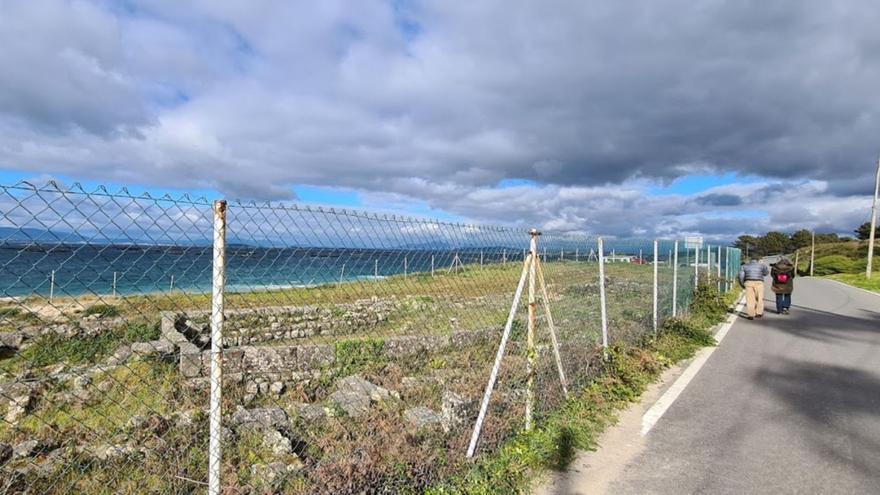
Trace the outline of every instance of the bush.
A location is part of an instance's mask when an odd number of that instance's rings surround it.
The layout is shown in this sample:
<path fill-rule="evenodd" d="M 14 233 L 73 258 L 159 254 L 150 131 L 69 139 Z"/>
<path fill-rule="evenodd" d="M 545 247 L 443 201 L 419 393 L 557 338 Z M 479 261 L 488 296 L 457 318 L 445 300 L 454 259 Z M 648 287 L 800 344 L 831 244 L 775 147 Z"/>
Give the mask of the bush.
<path fill-rule="evenodd" d="M 821 276 L 830 275 L 840 273 L 851 273 L 856 271 L 858 263 L 851 259 L 841 255 L 830 255 L 819 258 L 815 260 L 814 275 Z"/>

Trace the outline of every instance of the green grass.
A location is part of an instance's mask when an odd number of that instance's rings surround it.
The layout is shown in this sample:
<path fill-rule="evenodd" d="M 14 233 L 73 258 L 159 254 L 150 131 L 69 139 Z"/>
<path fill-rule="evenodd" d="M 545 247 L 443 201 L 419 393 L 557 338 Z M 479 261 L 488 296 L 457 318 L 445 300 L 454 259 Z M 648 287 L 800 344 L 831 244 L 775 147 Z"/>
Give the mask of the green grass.
<path fill-rule="evenodd" d="M 852 274 L 848 273 L 844 274 L 834 274 L 827 277 L 856 287 L 880 293 L 880 265 L 875 265 L 879 272 L 874 273 L 871 279 L 866 278 L 865 273 Z"/>
<path fill-rule="evenodd" d="M 34 343 L 6 361 L 0 361 L 0 371 L 15 371 L 24 367 L 39 368 L 60 363 L 71 365 L 95 364 L 103 360 L 115 351 L 117 347 L 124 343 L 142 342 L 157 339 L 160 334 L 158 323 L 133 322 L 93 335 L 79 335 L 71 337 L 57 334 L 48 334 L 38 337 Z"/>

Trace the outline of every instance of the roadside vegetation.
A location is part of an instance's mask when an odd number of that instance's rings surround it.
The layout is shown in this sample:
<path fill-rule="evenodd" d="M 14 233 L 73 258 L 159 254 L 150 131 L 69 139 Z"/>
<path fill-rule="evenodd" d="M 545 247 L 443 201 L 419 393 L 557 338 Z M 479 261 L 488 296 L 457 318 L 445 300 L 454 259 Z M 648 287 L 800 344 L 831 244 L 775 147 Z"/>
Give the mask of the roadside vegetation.
<path fill-rule="evenodd" d="M 568 400 L 559 408 L 540 420 L 531 432 L 521 432 L 494 454 L 484 457 L 463 472 L 437 484 L 425 492 L 432 495 L 487 495 L 497 493 L 528 493 L 533 480 L 544 470 L 564 470 L 574 459 L 578 450 L 596 449 L 599 436 L 605 428 L 614 423 L 617 412 L 636 400 L 653 381 L 657 380 L 664 369 L 682 360 L 692 357 L 699 348 L 716 344 L 711 328 L 725 319 L 739 292 L 719 293 L 714 284 L 700 286 L 687 317 L 667 319 L 656 336 L 649 336 L 637 345 L 618 345 L 611 347 L 602 363 L 602 373 L 580 392 Z"/>

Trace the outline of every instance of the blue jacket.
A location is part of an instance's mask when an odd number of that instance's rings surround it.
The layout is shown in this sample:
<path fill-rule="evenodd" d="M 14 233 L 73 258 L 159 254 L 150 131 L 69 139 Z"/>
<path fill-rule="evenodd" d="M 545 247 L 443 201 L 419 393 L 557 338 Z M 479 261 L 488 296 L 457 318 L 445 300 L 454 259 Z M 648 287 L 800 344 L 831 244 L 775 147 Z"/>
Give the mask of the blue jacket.
<path fill-rule="evenodd" d="M 769 276 L 770 272 L 768 265 L 755 261 L 742 265 L 739 275 L 739 284 L 743 286 L 746 281 L 763 281 L 765 277 Z"/>

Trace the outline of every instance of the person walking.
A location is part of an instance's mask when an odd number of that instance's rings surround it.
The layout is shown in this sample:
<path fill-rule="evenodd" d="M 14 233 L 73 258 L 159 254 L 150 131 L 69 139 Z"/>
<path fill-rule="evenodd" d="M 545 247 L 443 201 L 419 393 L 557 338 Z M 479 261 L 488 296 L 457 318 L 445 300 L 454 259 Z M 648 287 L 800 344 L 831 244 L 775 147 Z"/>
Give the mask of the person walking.
<path fill-rule="evenodd" d="M 793 282 L 796 275 L 794 266 L 787 258 L 783 257 L 778 262 L 771 265 L 772 290 L 776 295 L 776 305 L 778 314 L 789 314 L 793 289 Z"/>
<path fill-rule="evenodd" d="M 746 293 L 746 298 L 747 318 L 751 320 L 762 317 L 764 310 L 764 278 L 768 276 L 770 271 L 767 266 L 756 259 L 752 259 L 751 261 L 743 265 L 739 273 L 738 279 L 740 286 L 744 288 Z"/>

